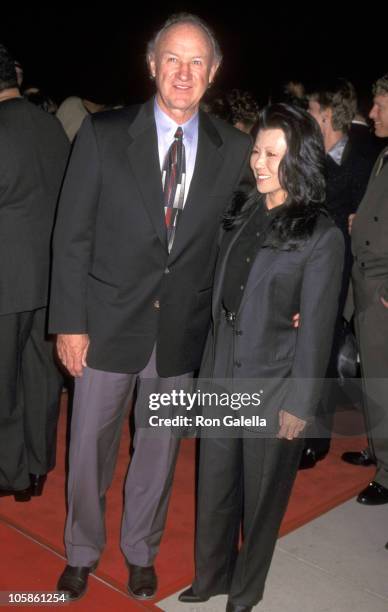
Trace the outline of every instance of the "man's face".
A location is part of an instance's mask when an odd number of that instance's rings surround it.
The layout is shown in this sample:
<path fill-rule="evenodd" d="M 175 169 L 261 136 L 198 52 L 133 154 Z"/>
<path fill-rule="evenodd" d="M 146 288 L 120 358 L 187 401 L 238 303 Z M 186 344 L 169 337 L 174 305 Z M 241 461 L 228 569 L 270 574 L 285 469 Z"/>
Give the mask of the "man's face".
<path fill-rule="evenodd" d="M 375 135 L 378 137 L 388 137 L 388 93 L 386 94 L 379 94 L 374 97 L 374 103 L 372 108 L 368 116 L 373 120 L 374 124 Z"/>
<path fill-rule="evenodd" d="M 218 67 L 215 62 L 212 46 L 205 33 L 199 27 L 189 24 L 180 24 L 171 27 L 162 35 L 156 46 L 155 53 L 149 59 L 151 74 L 156 80 L 158 104 L 165 113 L 179 123 L 184 123 L 197 111 L 200 101 L 209 85 L 212 81 Z"/>

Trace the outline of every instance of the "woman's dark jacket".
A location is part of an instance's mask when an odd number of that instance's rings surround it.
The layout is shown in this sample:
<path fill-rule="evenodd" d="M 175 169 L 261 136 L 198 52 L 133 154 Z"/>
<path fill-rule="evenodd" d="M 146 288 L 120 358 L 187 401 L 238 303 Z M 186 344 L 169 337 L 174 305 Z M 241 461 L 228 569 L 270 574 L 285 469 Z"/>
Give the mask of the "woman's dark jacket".
<path fill-rule="evenodd" d="M 299 213 L 290 207 L 280 211 L 272 224 L 253 264 L 233 328 L 233 343 L 218 335 L 219 323 L 224 314 L 222 308 L 222 288 L 229 252 L 254 213 L 254 209 L 241 225 L 223 233 L 217 265 L 213 293 L 212 324 L 201 367 L 200 378 L 213 378 L 215 362 L 223 351 L 232 351 L 230 371 L 225 372 L 225 377 L 236 379 L 260 379 L 263 383 L 263 405 L 265 410 L 278 411 L 282 409 L 305 419 L 314 414 L 321 392 L 321 386 L 327 367 L 337 313 L 344 255 L 344 243 L 342 233 L 324 213 L 306 205 Z M 298 329 L 293 328 L 292 316 L 300 312 L 300 321 Z"/>

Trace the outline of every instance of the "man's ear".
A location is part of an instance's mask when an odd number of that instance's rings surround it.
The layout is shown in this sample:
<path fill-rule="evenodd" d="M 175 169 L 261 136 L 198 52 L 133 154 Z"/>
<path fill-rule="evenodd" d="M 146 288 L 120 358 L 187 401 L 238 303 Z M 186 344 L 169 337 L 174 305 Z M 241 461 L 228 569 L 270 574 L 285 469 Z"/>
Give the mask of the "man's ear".
<path fill-rule="evenodd" d="M 156 66 L 155 57 L 153 53 L 147 56 L 147 61 L 151 78 L 155 78 L 156 74 Z"/>
<path fill-rule="evenodd" d="M 329 106 L 328 108 L 325 108 L 322 112 L 322 122 L 330 126 L 332 121 L 332 110 Z"/>
<path fill-rule="evenodd" d="M 218 70 L 220 64 L 218 62 L 217 64 L 213 64 L 210 70 L 209 77 L 209 85 L 211 85 L 213 81 Z"/>

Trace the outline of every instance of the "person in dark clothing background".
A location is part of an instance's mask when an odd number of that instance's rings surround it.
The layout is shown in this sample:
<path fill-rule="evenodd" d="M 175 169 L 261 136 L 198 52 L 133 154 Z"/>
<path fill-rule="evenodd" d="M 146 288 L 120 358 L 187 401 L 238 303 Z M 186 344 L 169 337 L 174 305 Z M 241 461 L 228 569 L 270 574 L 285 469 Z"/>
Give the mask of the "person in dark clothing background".
<path fill-rule="evenodd" d="M 316 119 L 322 132 L 326 155 L 326 206 L 332 218 L 343 234 L 345 245 L 344 265 L 336 326 L 330 360 L 326 375 L 327 381 L 317 417 L 307 430 L 304 450 L 300 468 L 310 468 L 327 455 L 330 447 L 332 425 L 337 399 L 335 380 L 338 376 L 337 369 L 337 357 L 341 340 L 343 323 L 342 317 L 348 291 L 352 264 L 352 260 L 348 222 L 349 215 L 355 212 L 365 192 L 371 170 L 375 160 L 375 156 L 369 147 L 361 148 L 357 140 L 352 137 L 351 124 L 357 110 L 357 99 L 355 89 L 349 81 L 341 78 L 336 78 L 319 87 L 315 92 L 308 95 L 309 112 Z"/>
<path fill-rule="evenodd" d="M 59 400 L 62 384 L 62 378 L 54 363 L 52 343 L 45 341 L 45 325 L 50 263 L 50 242 L 57 200 L 69 152 L 69 142 L 58 120 L 21 97 L 18 87 L 14 60 L 4 46 L 0 45 L 0 458 L 0 496 L 14 495 L 16 501 L 28 501 L 32 495 L 41 494 L 46 474 L 55 464 L 56 430 Z"/>

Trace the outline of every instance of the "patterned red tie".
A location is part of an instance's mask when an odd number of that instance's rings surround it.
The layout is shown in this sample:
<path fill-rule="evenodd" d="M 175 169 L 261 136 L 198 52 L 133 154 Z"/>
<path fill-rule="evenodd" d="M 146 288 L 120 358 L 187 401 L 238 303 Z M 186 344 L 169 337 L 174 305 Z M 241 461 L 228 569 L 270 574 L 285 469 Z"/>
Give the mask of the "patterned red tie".
<path fill-rule="evenodd" d="M 162 173 L 162 179 L 164 198 L 165 219 L 168 238 L 168 251 L 170 252 L 172 247 L 176 231 L 179 216 L 184 204 L 184 196 L 186 172 L 185 153 L 185 148 L 183 142 L 183 131 L 181 127 L 178 127 L 174 136 L 174 140 L 167 153 L 164 161 Z"/>

